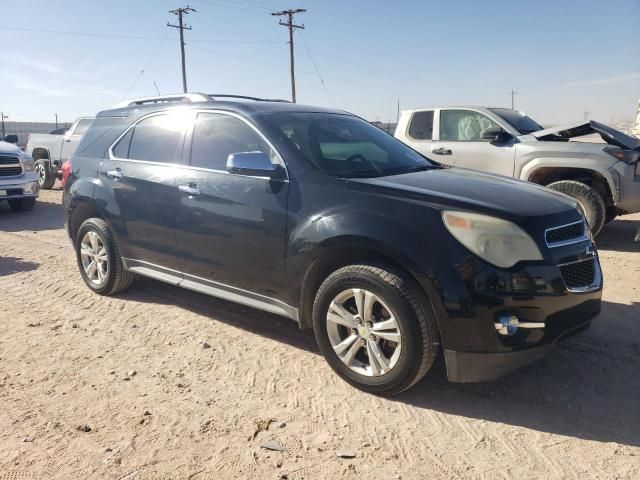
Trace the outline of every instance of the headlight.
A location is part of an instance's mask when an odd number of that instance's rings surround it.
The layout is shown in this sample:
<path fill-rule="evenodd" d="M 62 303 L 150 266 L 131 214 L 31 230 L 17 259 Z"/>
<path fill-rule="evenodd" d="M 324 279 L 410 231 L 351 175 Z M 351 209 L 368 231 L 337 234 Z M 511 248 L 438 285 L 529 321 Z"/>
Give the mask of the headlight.
<path fill-rule="evenodd" d="M 542 256 L 537 246 L 531 237 L 519 227 L 511 222 L 487 215 L 456 211 L 443 211 L 443 218 L 444 224 L 452 235 L 470 251 L 492 264 L 502 268 L 508 268 L 523 260 L 542 260 Z"/>
<path fill-rule="evenodd" d="M 24 169 L 26 172 L 30 172 L 34 171 L 34 162 L 31 156 L 22 155 L 22 162 Z"/>

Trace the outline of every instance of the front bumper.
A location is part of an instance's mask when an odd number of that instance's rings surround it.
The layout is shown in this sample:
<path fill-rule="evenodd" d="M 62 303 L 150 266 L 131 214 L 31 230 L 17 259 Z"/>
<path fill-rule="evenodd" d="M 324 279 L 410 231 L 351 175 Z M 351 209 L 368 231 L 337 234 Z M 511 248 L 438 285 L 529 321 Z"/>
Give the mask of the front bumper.
<path fill-rule="evenodd" d="M 36 197 L 39 195 L 39 185 L 37 175 L 33 172 L 27 172 L 18 178 L 4 179 L 0 180 L 0 200 L 5 200 Z"/>
<path fill-rule="evenodd" d="M 616 173 L 614 178 L 618 178 L 618 200 L 616 204 L 617 209 L 624 213 L 635 213 L 640 212 L 640 176 L 635 175 L 636 169 L 636 164 L 629 165 L 621 161 L 609 169 Z"/>

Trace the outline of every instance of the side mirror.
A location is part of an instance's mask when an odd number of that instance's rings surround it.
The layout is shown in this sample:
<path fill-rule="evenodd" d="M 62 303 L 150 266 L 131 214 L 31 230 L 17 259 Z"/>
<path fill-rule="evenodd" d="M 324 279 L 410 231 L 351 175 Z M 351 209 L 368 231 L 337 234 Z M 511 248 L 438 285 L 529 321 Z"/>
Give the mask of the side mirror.
<path fill-rule="evenodd" d="M 275 177 L 280 168 L 278 165 L 274 165 L 266 153 L 258 151 L 252 152 L 240 152 L 229 155 L 226 166 L 227 172 L 234 174 L 250 176 L 269 177 Z"/>
<path fill-rule="evenodd" d="M 481 136 L 482 140 L 487 140 L 493 142 L 503 142 L 507 141 L 513 137 L 500 126 L 493 126 L 495 127 L 490 127 L 482 131 Z"/>
<path fill-rule="evenodd" d="M 17 144 L 19 140 L 18 141 L 18 136 L 14 134 L 10 134 L 5 136 L 4 141 L 8 143 Z"/>

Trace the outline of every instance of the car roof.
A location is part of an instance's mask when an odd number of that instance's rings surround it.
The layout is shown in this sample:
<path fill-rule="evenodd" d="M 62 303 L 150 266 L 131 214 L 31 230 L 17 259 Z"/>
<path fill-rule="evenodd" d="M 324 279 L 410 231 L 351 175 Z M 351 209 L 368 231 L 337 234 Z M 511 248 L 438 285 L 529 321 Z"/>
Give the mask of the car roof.
<path fill-rule="evenodd" d="M 250 117 L 256 115 L 267 113 L 292 112 L 303 112 L 308 113 L 313 112 L 326 113 L 349 114 L 345 111 L 323 107 L 297 104 L 281 100 L 258 99 L 253 97 L 234 97 L 221 95 L 217 98 L 213 95 L 196 94 L 195 100 L 177 95 L 158 97 L 149 97 L 139 100 L 132 100 L 120 103 L 114 108 L 100 112 L 96 117 L 125 116 L 131 116 L 138 117 L 158 111 L 163 111 L 180 108 L 195 109 L 216 109 L 228 111 Z"/>
<path fill-rule="evenodd" d="M 508 107 L 489 106 L 473 105 L 433 105 L 417 108 L 402 110 L 408 112 L 428 110 L 441 109 L 473 109 L 482 110 L 503 109 L 512 110 Z"/>

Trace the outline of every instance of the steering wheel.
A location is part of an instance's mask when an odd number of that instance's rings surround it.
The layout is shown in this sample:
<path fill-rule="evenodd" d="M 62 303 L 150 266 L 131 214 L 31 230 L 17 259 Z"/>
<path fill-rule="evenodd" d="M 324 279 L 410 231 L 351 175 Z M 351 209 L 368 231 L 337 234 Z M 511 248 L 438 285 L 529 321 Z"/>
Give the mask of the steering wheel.
<path fill-rule="evenodd" d="M 359 154 L 354 154 L 347 158 L 345 162 L 354 162 L 358 161 L 367 162 L 376 172 L 380 173 L 381 171 L 374 162 L 365 158 L 363 155 Z"/>

